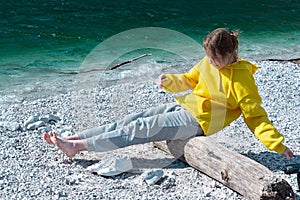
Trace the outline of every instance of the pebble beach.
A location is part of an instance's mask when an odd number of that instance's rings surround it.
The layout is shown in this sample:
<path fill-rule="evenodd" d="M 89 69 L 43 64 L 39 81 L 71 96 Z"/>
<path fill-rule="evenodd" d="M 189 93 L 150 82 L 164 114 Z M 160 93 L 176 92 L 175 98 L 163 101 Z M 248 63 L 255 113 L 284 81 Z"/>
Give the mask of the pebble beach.
<path fill-rule="evenodd" d="M 42 137 L 43 132 L 53 130 L 60 135 L 70 135 L 82 130 L 114 121 L 130 113 L 141 111 L 153 106 L 173 101 L 175 95 L 159 90 L 153 81 L 141 81 L 137 83 L 133 79 L 122 83 L 104 87 L 100 85 L 95 87 L 73 90 L 62 90 L 57 94 L 48 93 L 46 87 L 41 91 L 45 94 L 38 98 L 21 98 L 14 102 L 0 103 L 0 199 L 132 199 L 185 199 L 194 200 L 198 199 L 237 200 L 245 200 L 241 195 L 193 168 L 149 144 L 137 145 L 102 153 L 93 153 L 83 152 L 70 159 L 54 146 L 46 144 Z M 278 176 L 286 180 L 292 187 L 296 195 L 297 200 L 300 200 L 300 194 L 295 174 L 288 175 L 284 173 L 285 165 L 289 163 L 300 163 L 300 137 L 299 133 L 300 109 L 300 64 L 289 62 L 265 61 L 254 62 L 260 67 L 255 77 L 263 101 L 263 105 L 269 115 L 270 120 L 285 137 L 285 144 L 294 151 L 295 155 L 289 162 L 282 156 L 267 150 L 254 136 L 249 130 L 241 117 L 223 130 L 210 137 L 230 149 L 254 160 L 267 167 Z M 87 167 L 108 157 L 127 155 L 132 159 L 134 170 L 112 177 L 105 177 L 94 174 L 86 170 Z M 141 179 L 141 175 L 145 170 L 162 169 L 164 173 L 163 177 L 154 185 L 148 185 Z M 29 121 L 36 117 L 40 123 L 33 124 Z"/>

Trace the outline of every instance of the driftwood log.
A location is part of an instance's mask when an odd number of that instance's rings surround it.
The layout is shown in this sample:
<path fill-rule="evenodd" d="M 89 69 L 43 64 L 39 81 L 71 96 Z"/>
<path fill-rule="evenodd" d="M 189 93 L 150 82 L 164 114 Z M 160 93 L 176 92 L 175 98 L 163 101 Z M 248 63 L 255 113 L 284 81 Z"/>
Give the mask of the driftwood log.
<path fill-rule="evenodd" d="M 130 60 L 125 61 L 113 66 L 110 68 L 109 69 L 109 70 L 113 70 L 118 68 L 123 65 L 130 63 L 142 58 L 147 56 L 151 56 L 153 54 L 144 54 L 140 56 L 132 59 Z"/>
<path fill-rule="evenodd" d="M 164 151 L 185 162 L 194 168 L 214 179 L 220 182 L 226 186 L 237 192 L 246 198 L 256 200 L 260 199 L 265 200 L 290 200 L 295 199 L 295 195 L 290 185 L 283 179 L 276 177 L 269 169 L 253 160 L 238 153 L 234 152 L 215 142 L 208 137 L 197 137 L 187 140 L 178 140 L 163 142 L 154 142 L 154 146 Z"/>

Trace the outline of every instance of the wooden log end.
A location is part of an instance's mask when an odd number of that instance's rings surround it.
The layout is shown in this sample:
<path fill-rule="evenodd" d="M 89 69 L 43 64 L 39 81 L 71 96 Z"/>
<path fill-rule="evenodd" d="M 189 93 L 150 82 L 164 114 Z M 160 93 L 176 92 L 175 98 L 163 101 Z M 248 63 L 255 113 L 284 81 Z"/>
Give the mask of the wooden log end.
<path fill-rule="evenodd" d="M 288 183 L 288 182 L 283 179 L 277 177 L 273 177 L 264 187 L 262 191 L 261 200 L 294 200 L 296 199 L 294 191 Z"/>
<path fill-rule="evenodd" d="M 153 146 L 156 148 L 158 148 L 167 153 L 172 155 L 177 159 L 182 160 L 180 161 L 186 162 L 184 155 L 184 148 L 188 140 L 171 140 L 169 141 L 153 142 Z"/>

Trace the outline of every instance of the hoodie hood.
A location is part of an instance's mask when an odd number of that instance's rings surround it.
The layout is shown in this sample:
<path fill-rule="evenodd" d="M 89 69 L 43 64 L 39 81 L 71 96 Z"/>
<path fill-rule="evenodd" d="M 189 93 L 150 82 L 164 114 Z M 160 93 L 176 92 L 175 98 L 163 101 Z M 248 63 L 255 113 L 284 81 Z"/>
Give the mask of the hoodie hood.
<path fill-rule="evenodd" d="M 239 58 L 239 61 L 233 63 L 226 66 L 221 69 L 221 70 L 224 69 L 242 70 L 247 70 L 251 72 L 253 74 L 257 71 L 258 67 L 258 66 L 252 63 L 251 63 L 248 61 L 241 58 Z"/>
<path fill-rule="evenodd" d="M 234 78 L 234 71 L 237 70 L 246 70 L 253 74 L 257 71 L 258 67 L 256 65 L 249 62 L 241 58 L 239 58 L 239 61 L 233 63 L 226 66 L 221 69 L 220 70 L 220 71 L 225 70 L 230 70 L 230 72 L 228 88 L 226 97 L 229 98 L 232 86 L 232 85 Z M 220 86 L 221 88 L 221 83 Z"/>

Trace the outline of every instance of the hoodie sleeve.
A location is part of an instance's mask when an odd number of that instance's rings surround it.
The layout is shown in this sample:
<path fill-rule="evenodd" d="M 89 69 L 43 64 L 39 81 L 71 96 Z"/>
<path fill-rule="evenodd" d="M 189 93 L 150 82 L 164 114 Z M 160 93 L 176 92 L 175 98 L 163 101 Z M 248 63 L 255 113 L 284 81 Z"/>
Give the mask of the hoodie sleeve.
<path fill-rule="evenodd" d="M 191 90 L 197 85 L 199 77 L 198 64 L 197 63 L 188 73 L 180 74 L 166 74 L 164 75 L 168 78 L 167 79 L 164 83 L 163 81 L 163 89 L 169 92 L 177 93 L 178 92 L 182 92 L 187 90 Z"/>
<path fill-rule="evenodd" d="M 252 74 L 250 73 L 244 73 L 241 80 L 238 80 L 235 82 L 236 96 L 239 106 L 243 114 L 245 122 L 249 128 L 255 135 L 269 150 L 274 151 L 280 154 L 285 150 L 286 146 L 282 144 L 284 137 L 276 129 L 271 123 L 265 110 L 261 105 L 262 101 L 260 96 Z"/>

